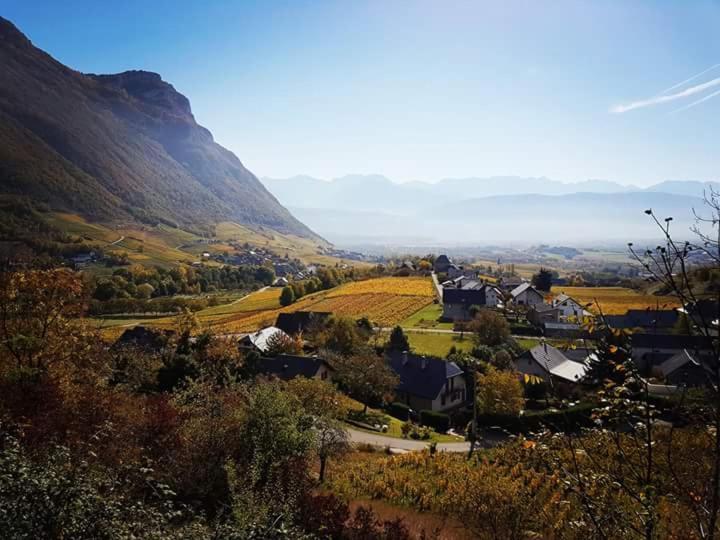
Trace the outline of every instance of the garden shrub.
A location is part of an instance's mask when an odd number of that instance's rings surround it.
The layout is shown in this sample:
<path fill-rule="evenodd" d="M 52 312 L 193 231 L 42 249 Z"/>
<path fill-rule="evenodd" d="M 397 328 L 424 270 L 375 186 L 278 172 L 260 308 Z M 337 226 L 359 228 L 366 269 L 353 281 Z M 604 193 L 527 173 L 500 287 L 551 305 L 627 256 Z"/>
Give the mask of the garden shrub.
<path fill-rule="evenodd" d="M 444 433 L 450 428 L 450 419 L 447 414 L 435 412 L 430 410 L 422 410 L 420 413 L 420 424 L 431 427 L 437 431 Z"/>
<path fill-rule="evenodd" d="M 394 417 L 400 420 L 405 421 L 409 419 L 410 410 L 409 406 L 403 403 L 399 402 L 393 402 L 389 408 L 389 413 Z"/>

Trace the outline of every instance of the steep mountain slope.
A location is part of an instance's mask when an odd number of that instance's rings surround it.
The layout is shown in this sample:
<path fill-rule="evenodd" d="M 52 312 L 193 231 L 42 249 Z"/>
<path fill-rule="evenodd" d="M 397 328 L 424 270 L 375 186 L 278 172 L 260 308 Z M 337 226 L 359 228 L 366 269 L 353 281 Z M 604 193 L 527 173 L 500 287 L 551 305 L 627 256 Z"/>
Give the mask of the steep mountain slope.
<path fill-rule="evenodd" d="M 235 155 L 214 142 L 210 132 L 195 122 L 188 100 L 154 72 L 132 71 L 114 75 L 85 75 L 67 68 L 36 47 L 9 21 L 0 18 L 0 183 L 0 194 L 27 196 L 57 209 L 75 212 L 95 220 L 114 221 L 138 220 L 147 223 L 164 223 L 197 231 L 210 231 L 214 222 L 233 221 L 250 226 L 262 226 L 303 237 L 315 237 L 314 233 L 290 214 L 241 163 Z"/>

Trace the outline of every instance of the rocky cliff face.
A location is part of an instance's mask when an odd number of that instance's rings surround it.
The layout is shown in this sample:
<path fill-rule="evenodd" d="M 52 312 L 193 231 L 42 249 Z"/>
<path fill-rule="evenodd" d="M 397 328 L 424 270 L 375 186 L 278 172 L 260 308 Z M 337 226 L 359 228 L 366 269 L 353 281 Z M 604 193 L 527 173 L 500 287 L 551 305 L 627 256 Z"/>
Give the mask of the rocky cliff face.
<path fill-rule="evenodd" d="M 189 100 L 155 73 L 135 70 L 113 75 L 85 75 L 68 68 L 37 48 L 8 20 L 0 19 L 0 193 L 26 196 L 45 203 L 56 209 L 77 212 L 91 219 L 108 221 L 133 219 L 151 223 L 161 222 L 197 230 L 208 230 L 219 221 L 232 220 L 248 226 L 263 226 L 285 233 L 314 237 L 314 233 L 290 214 L 242 164 L 235 155 L 214 142 L 210 132 L 195 122 Z"/>

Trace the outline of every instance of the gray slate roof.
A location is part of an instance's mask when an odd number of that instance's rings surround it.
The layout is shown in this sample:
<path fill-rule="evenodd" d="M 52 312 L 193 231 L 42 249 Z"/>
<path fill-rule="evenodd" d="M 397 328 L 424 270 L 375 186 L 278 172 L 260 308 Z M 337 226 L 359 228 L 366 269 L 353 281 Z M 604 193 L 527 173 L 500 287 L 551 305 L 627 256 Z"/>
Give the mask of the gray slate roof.
<path fill-rule="evenodd" d="M 424 357 L 410 353 L 405 353 L 401 351 L 393 351 L 385 354 L 390 366 L 401 379 L 396 390 L 429 399 L 436 399 L 448 378 L 464 374 L 457 364 L 439 358 L 428 356 Z M 423 357 L 425 361 L 425 368 L 422 367 Z M 403 361 L 406 355 L 407 361 Z"/>
<path fill-rule="evenodd" d="M 545 344 L 532 348 L 528 353 L 532 359 L 546 371 L 559 378 L 572 382 L 577 382 L 583 379 L 587 373 L 588 368 L 585 364 L 571 360 L 564 355 L 562 351 L 549 345 Z"/>
<path fill-rule="evenodd" d="M 312 357 L 292 355 L 280 355 L 270 358 L 263 358 L 259 370 L 262 373 L 274 375 L 284 380 L 289 380 L 300 376 L 308 378 L 314 377 L 320 368 L 326 362 L 322 359 L 317 357 Z"/>

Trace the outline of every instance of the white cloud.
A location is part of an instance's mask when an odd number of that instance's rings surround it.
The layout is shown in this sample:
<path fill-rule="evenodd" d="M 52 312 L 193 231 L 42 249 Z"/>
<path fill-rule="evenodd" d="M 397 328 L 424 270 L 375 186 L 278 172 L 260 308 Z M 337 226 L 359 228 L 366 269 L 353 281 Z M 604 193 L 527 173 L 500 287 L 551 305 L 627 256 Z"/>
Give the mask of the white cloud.
<path fill-rule="evenodd" d="M 632 110 L 660 104 L 673 101 L 694 95 L 702 92 L 710 88 L 720 85 L 720 77 L 698 85 L 690 87 L 680 92 L 659 96 L 622 105 L 613 106 L 610 110 L 611 113 L 624 113 Z"/>

